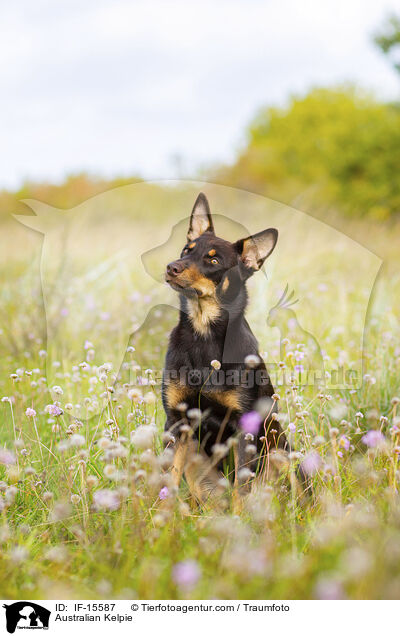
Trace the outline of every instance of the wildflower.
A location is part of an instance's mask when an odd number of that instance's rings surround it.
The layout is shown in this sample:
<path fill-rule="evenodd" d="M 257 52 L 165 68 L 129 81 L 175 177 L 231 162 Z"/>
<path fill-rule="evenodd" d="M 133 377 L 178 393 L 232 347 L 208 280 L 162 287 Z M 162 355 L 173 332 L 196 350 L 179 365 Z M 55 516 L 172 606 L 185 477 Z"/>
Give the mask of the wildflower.
<path fill-rule="evenodd" d="M 385 439 L 384 435 L 378 430 L 371 429 L 363 436 L 361 440 L 367 447 L 371 448 L 375 448 L 382 445 L 384 443 Z"/>
<path fill-rule="evenodd" d="M 162 500 L 164 500 L 171 495 L 170 494 L 168 487 L 164 486 L 160 491 L 158 497 Z"/>
<path fill-rule="evenodd" d="M 120 505 L 120 500 L 118 495 L 115 491 L 108 489 L 103 489 L 95 492 L 93 496 L 94 505 L 97 510 L 100 509 L 106 510 L 113 511 L 118 509 Z"/>
<path fill-rule="evenodd" d="M 69 441 L 70 440 L 64 440 L 60 442 L 59 443 L 57 447 L 57 448 L 60 453 L 64 453 L 65 452 L 70 448 Z"/>
<path fill-rule="evenodd" d="M 23 563 L 21 562 L 26 561 L 29 556 L 29 553 L 27 549 L 23 546 L 17 546 L 10 550 L 9 555 L 10 560 L 12 561 L 16 564 Z"/>
<path fill-rule="evenodd" d="M 242 467 L 238 472 L 238 479 L 239 483 L 244 483 L 248 480 L 254 477 L 255 475 L 249 468 L 245 467 Z"/>
<path fill-rule="evenodd" d="M 53 386 L 52 391 L 57 395 L 63 395 L 63 391 L 61 387 L 57 385 L 55 386 Z"/>
<path fill-rule="evenodd" d="M 61 501 L 58 501 L 54 506 L 50 514 L 50 520 L 55 522 L 64 520 L 70 515 L 71 511 L 71 507 L 69 503 Z"/>
<path fill-rule="evenodd" d="M 302 462 L 301 461 L 301 466 L 304 472 L 311 476 L 315 474 L 321 467 L 322 463 L 322 460 L 320 456 L 317 452 L 309 452 L 304 458 Z"/>
<path fill-rule="evenodd" d="M 221 368 L 221 362 L 215 359 L 211 361 L 211 367 L 216 370 L 220 370 Z"/>
<path fill-rule="evenodd" d="M 70 441 L 70 446 L 74 446 L 79 447 L 85 445 L 86 441 L 84 436 L 77 434 L 73 434 L 70 438 L 69 443 Z"/>
<path fill-rule="evenodd" d="M 258 433 L 261 423 L 262 419 L 258 412 L 254 411 L 249 411 L 251 412 L 244 413 L 240 419 L 240 426 L 243 431 L 250 434 L 255 435 Z"/>
<path fill-rule="evenodd" d="M 343 435 L 342 435 L 339 440 L 339 446 L 345 450 L 346 451 L 348 451 L 350 447 L 350 440 L 347 436 Z"/>
<path fill-rule="evenodd" d="M 107 464 L 104 468 L 104 475 L 109 478 L 112 479 L 114 476 L 116 472 L 116 467 L 112 464 Z"/>
<path fill-rule="evenodd" d="M 316 597 L 321 600 L 338 600 L 344 598 L 344 593 L 341 582 L 337 580 L 325 578 L 321 577 L 317 583 L 315 589 Z"/>
<path fill-rule="evenodd" d="M 288 430 L 293 433 L 296 431 L 296 424 L 292 422 L 288 424 Z"/>
<path fill-rule="evenodd" d="M 55 417 L 59 416 L 63 414 L 63 410 L 56 404 L 50 404 L 45 407 L 45 412 Z"/>
<path fill-rule="evenodd" d="M 137 388 L 132 388 L 134 389 L 129 390 L 128 394 L 128 398 L 133 401 L 137 401 L 141 400 L 143 395 L 141 390 Z"/>
<path fill-rule="evenodd" d="M 214 456 L 215 457 L 221 458 L 221 459 L 227 455 L 229 450 L 228 446 L 224 444 L 214 444 L 211 449 Z"/>
<path fill-rule="evenodd" d="M 8 465 L 16 463 L 16 459 L 14 454 L 10 451 L 4 448 L 0 448 L 0 464 Z"/>
<path fill-rule="evenodd" d="M 150 391 L 145 394 L 143 399 L 146 404 L 154 404 L 156 401 L 156 394 L 151 391 Z"/>
<path fill-rule="evenodd" d="M 141 449 L 145 450 L 152 447 L 153 442 L 156 432 L 156 428 L 151 425 L 140 425 L 131 433 L 131 441 L 133 445 Z"/>
<path fill-rule="evenodd" d="M 44 558 L 55 563 L 61 563 L 66 560 L 67 556 L 67 551 L 63 546 L 59 545 L 60 546 L 54 546 L 48 549 L 44 554 Z"/>
<path fill-rule="evenodd" d="M 173 568 L 172 577 L 174 581 L 178 586 L 183 588 L 190 589 L 194 587 L 197 583 L 201 577 L 201 573 L 200 568 L 196 561 L 192 560 L 188 560 L 177 563 Z"/>
<path fill-rule="evenodd" d="M 196 408 L 192 408 L 187 411 L 187 415 L 189 419 L 196 420 L 200 420 L 202 415 L 202 413 L 200 409 Z"/>
<path fill-rule="evenodd" d="M 260 364 L 260 360 L 259 356 L 252 354 L 250 354 L 245 357 L 244 361 L 246 366 L 251 369 L 256 368 Z"/>
<path fill-rule="evenodd" d="M 175 437 L 168 431 L 167 431 L 162 434 L 162 441 L 164 444 L 165 445 L 169 443 L 175 444 Z M 165 454 L 165 451 L 164 452 Z"/>
<path fill-rule="evenodd" d="M 71 497 L 71 503 L 76 505 L 77 504 L 81 501 L 81 497 L 77 494 L 72 494 Z"/>
<path fill-rule="evenodd" d="M 99 367 L 99 371 L 103 373 L 107 373 L 111 372 L 112 368 L 112 364 L 110 363 L 102 363 L 104 364 Z"/>
<path fill-rule="evenodd" d="M 16 486 L 9 486 L 5 491 L 5 496 L 6 502 L 11 505 L 14 501 L 18 492 L 18 490 Z"/>
<path fill-rule="evenodd" d="M 87 486 L 90 488 L 91 488 L 98 484 L 98 478 L 94 475 L 88 475 L 86 479 Z"/>
<path fill-rule="evenodd" d="M 28 407 L 25 412 L 26 416 L 29 417 L 35 417 L 36 415 L 36 411 L 32 408 L 30 408 Z"/>

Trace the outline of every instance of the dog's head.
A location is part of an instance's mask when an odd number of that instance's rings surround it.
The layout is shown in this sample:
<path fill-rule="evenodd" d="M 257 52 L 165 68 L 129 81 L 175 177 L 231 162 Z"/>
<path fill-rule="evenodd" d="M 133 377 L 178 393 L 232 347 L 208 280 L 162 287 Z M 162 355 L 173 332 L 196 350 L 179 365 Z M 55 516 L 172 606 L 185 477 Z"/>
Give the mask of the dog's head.
<path fill-rule="evenodd" d="M 213 223 L 207 198 L 204 194 L 200 193 L 196 200 L 191 215 L 189 229 L 187 235 L 187 242 L 181 253 L 180 258 L 168 264 L 166 268 L 165 279 L 170 286 L 180 293 L 188 297 L 199 297 L 235 295 L 234 290 L 238 291 L 238 285 L 243 284 L 253 273 L 261 268 L 264 262 L 274 249 L 278 238 L 278 230 L 271 228 L 232 243 L 216 236 L 214 230 Z"/>

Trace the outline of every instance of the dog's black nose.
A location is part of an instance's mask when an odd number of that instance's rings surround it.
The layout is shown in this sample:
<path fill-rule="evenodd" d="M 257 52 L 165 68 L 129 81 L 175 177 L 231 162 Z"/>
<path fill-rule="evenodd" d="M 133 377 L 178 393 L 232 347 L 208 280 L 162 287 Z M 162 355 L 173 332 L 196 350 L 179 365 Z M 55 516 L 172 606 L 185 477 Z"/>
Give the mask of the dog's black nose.
<path fill-rule="evenodd" d="M 179 274 L 185 269 L 185 265 L 179 260 L 178 260 L 168 264 L 166 269 L 169 276 L 175 276 Z"/>

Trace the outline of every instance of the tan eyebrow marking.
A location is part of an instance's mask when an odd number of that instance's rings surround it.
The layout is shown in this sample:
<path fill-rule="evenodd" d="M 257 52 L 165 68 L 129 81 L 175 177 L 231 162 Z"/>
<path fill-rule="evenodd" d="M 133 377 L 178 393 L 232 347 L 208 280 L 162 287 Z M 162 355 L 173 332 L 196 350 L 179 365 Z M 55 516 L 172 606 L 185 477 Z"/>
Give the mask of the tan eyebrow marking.
<path fill-rule="evenodd" d="M 188 248 L 191 249 L 193 249 L 195 247 L 196 243 L 195 242 L 191 242 L 193 243 L 189 244 Z"/>
<path fill-rule="evenodd" d="M 216 254 L 216 250 L 215 249 L 211 249 L 208 253 L 209 256 L 214 256 Z"/>

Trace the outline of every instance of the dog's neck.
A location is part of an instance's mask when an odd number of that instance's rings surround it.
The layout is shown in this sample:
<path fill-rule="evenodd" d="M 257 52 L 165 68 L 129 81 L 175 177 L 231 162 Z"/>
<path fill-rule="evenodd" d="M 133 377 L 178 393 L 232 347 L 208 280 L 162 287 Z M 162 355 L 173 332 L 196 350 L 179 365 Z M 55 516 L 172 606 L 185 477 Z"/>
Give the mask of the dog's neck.
<path fill-rule="evenodd" d="M 211 337 L 215 328 L 219 333 L 221 329 L 226 330 L 230 322 L 244 319 L 244 314 L 247 303 L 247 291 L 243 284 L 238 293 L 231 297 L 222 290 L 216 290 L 215 294 L 202 296 L 188 297 L 180 296 L 181 312 L 180 320 L 186 323 L 188 323 L 196 336 Z"/>

